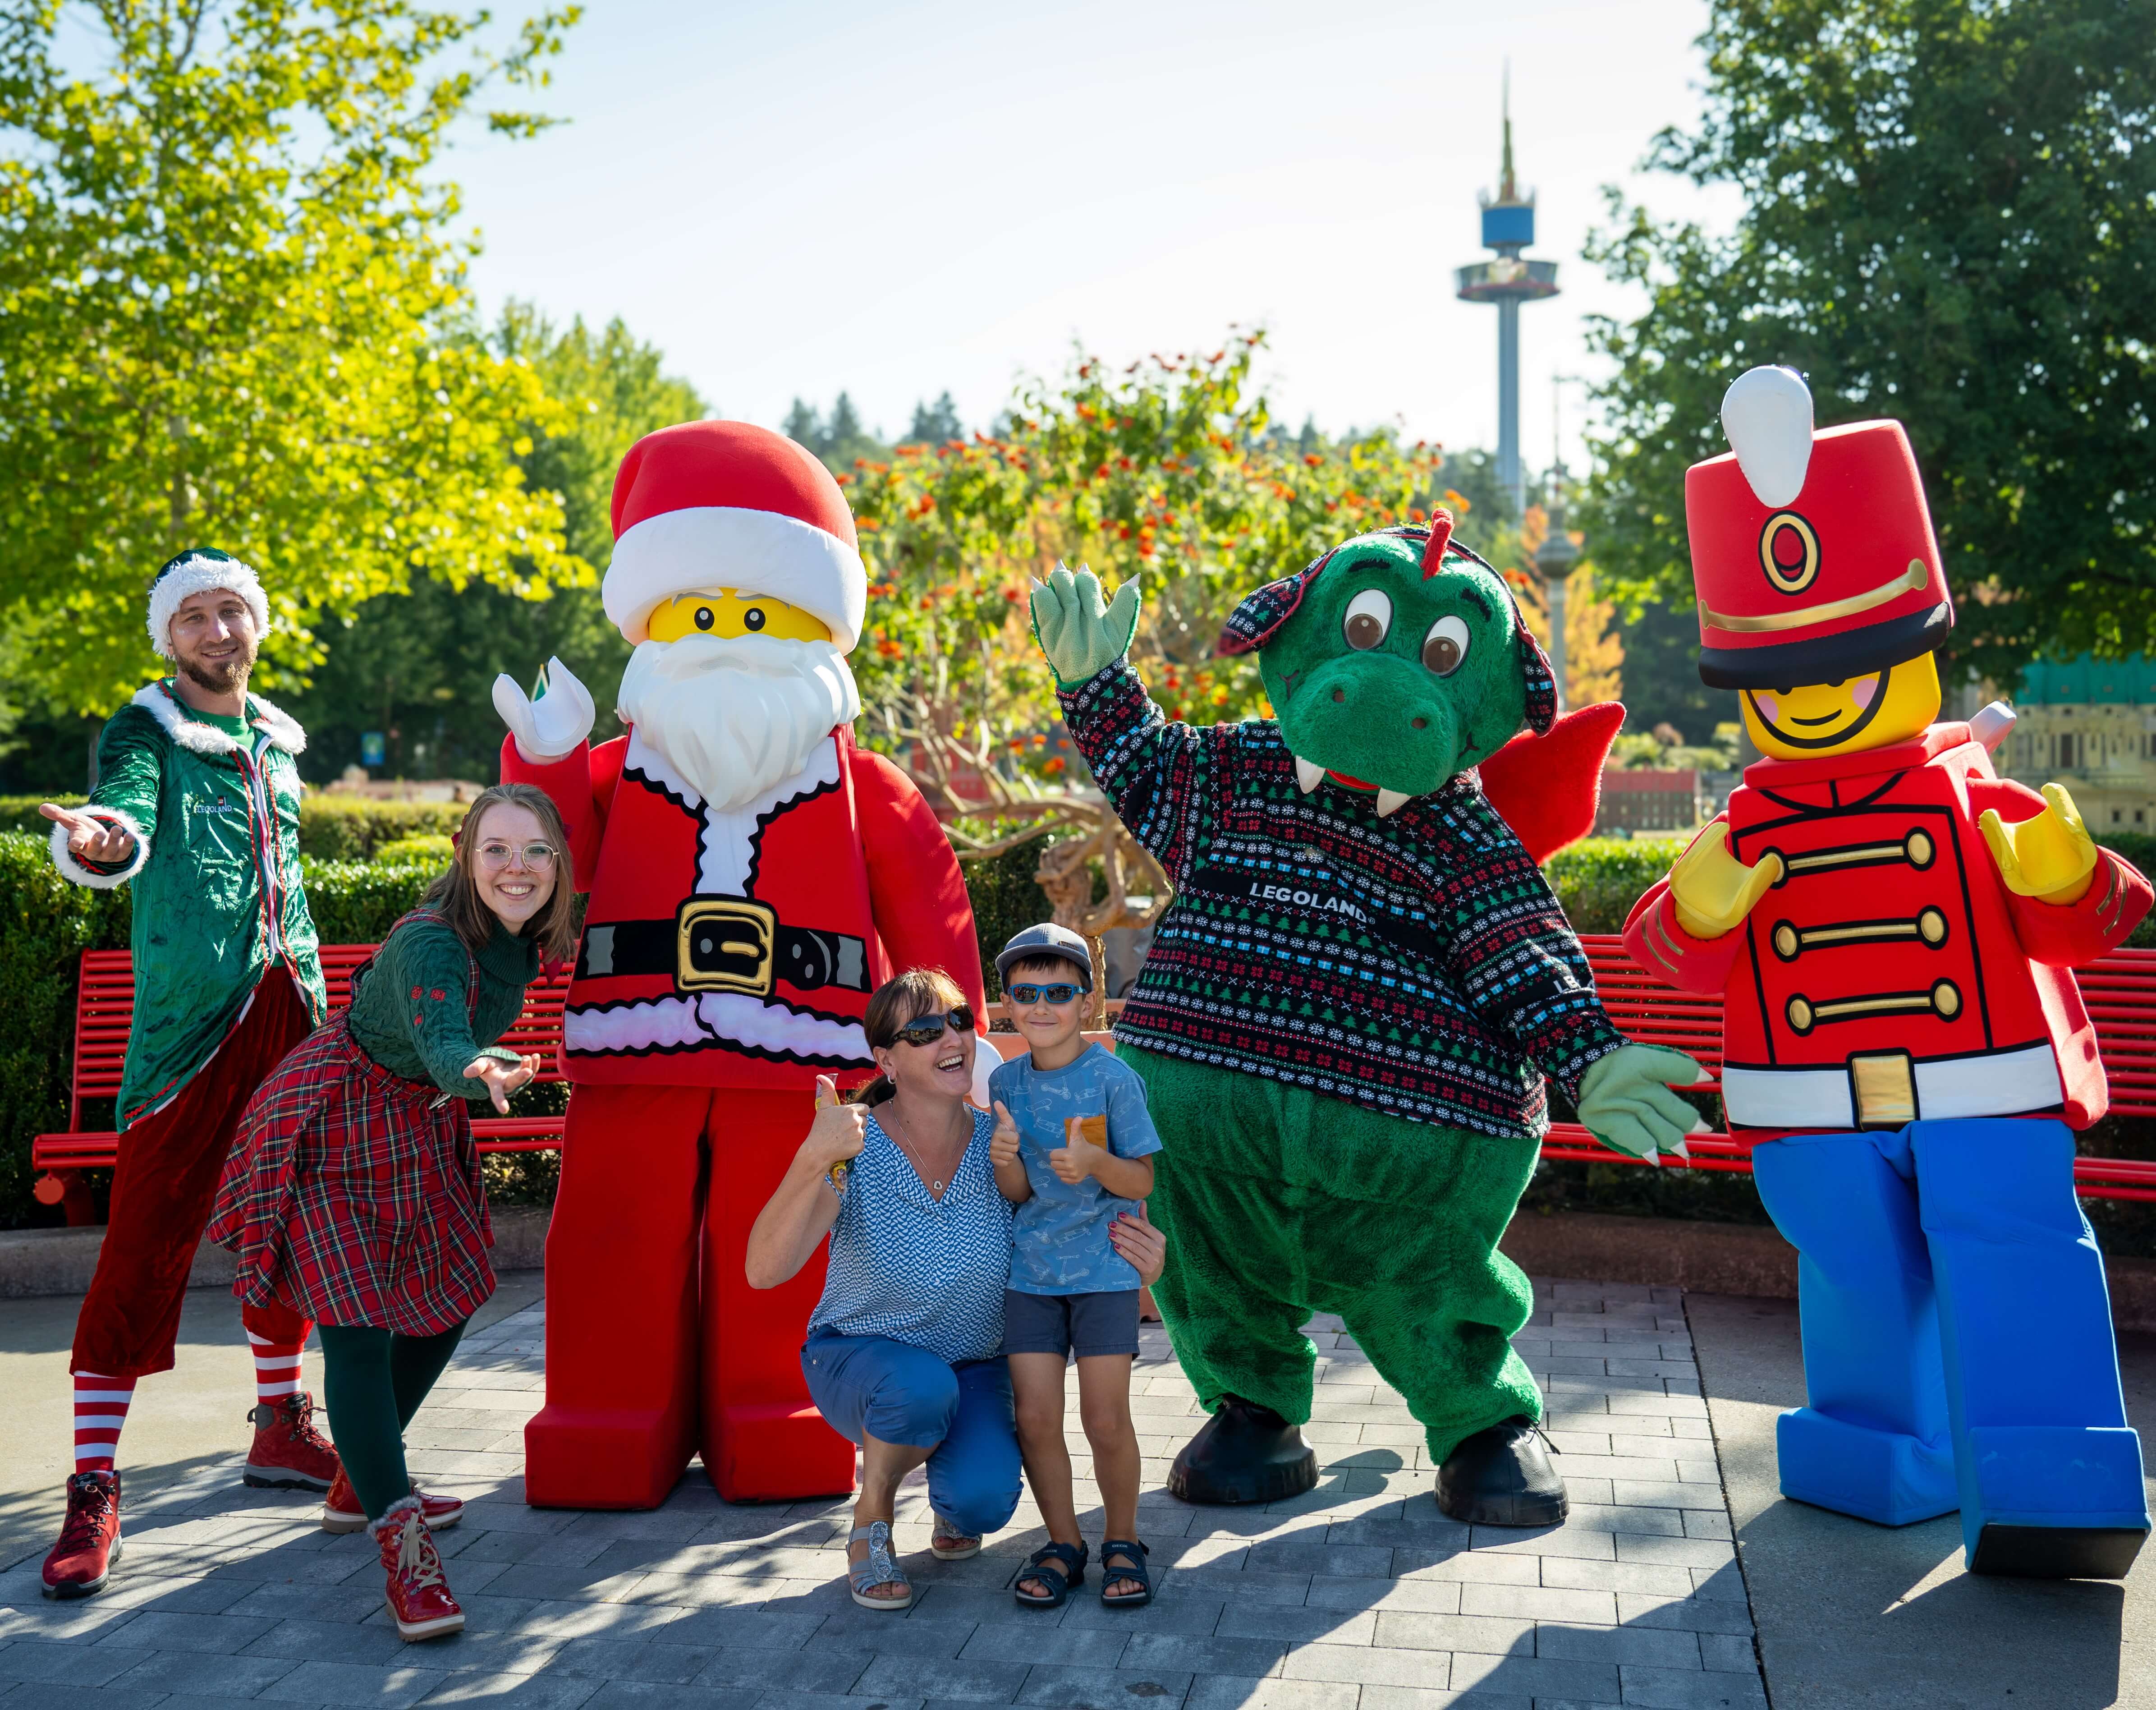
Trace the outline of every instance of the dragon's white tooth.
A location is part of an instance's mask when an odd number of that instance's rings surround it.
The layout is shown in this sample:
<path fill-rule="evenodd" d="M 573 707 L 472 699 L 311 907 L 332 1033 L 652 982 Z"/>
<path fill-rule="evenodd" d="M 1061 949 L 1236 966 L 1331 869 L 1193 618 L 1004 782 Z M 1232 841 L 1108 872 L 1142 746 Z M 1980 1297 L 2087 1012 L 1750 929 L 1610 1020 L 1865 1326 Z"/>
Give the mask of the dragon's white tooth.
<path fill-rule="evenodd" d="M 1325 768 L 1317 764 L 1296 756 L 1294 761 L 1299 788 L 1305 794 L 1312 792 L 1318 787 L 1325 774 Z"/>
<path fill-rule="evenodd" d="M 1388 817 L 1414 799 L 1409 795 L 1389 789 L 1379 788 L 1377 799 L 1377 811 L 1380 817 Z"/>

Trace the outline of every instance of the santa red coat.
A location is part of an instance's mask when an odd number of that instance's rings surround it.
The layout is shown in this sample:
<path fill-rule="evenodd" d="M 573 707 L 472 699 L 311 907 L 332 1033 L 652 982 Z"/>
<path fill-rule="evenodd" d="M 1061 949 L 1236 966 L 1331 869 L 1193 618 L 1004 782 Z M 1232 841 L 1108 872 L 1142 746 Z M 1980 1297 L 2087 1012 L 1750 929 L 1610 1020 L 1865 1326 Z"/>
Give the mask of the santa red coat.
<path fill-rule="evenodd" d="M 1786 1131 L 1895 1126 L 1910 1120 L 2058 1113 L 2077 1129 L 2102 1116 L 2108 1096 L 2092 1027 L 2071 971 L 2121 943 L 2150 907 L 2150 882 L 2118 855 L 2102 850 L 2088 891 L 2073 905 L 2050 905 L 2007 890 L 1978 825 L 1987 809 L 2016 824 L 2044 810 L 2035 793 L 1995 776 L 1987 752 L 1961 723 L 1940 723 L 1903 742 L 1861 753 L 1754 763 L 1707 835 L 1727 834 L 1731 853 L 1749 865 L 1771 850 L 1782 856 L 1787 877 L 1763 896 L 1742 927 L 1715 940 L 1694 939 L 1678 923 L 1666 879 L 1639 901 L 1626 925 L 1625 944 L 1636 961 L 1684 990 L 1725 994 L 1723 1096 L 1732 1127 Z"/>
<path fill-rule="evenodd" d="M 795 776 L 737 809 L 715 809 L 631 732 L 627 737 L 542 765 L 526 760 L 511 737 L 502 748 L 501 778 L 543 788 L 565 817 L 578 887 L 591 897 L 564 1017 L 563 1073 L 580 1085 L 653 1084 L 810 1091 L 819 1074 L 858 1081 L 873 1066 L 861 1022 L 870 993 L 894 973 L 928 966 L 949 973 L 981 1014 L 986 1007 L 970 903 L 950 841 L 917 790 L 887 759 L 854 747 L 848 727 L 837 727 Z"/>

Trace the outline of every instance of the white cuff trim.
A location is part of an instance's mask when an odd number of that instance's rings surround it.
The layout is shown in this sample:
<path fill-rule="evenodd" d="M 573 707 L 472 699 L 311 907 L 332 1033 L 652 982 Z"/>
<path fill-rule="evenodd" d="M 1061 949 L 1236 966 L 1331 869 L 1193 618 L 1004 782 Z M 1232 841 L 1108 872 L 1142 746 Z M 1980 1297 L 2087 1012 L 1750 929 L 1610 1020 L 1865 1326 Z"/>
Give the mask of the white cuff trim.
<path fill-rule="evenodd" d="M 135 844 L 133 857 L 125 868 L 108 875 L 97 872 L 80 862 L 69 848 L 68 827 L 57 822 L 52 827 L 49 845 L 55 867 L 68 880 L 90 888 L 110 891 L 126 883 L 141 871 L 149 857 L 150 840 L 136 820 L 124 810 L 101 805 L 90 805 L 78 811 L 115 824 L 131 834 Z"/>

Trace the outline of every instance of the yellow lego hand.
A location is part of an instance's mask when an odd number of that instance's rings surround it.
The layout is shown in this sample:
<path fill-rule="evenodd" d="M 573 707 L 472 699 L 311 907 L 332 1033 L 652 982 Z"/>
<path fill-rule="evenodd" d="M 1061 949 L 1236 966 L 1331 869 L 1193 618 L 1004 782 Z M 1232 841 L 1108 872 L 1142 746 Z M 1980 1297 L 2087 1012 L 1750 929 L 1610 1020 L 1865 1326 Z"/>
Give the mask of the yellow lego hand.
<path fill-rule="evenodd" d="M 1673 865 L 1670 876 L 1671 891 L 1679 926 L 1694 938 L 1710 939 L 1724 936 L 1742 923 L 1763 894 L 1783 876 L 1780 857 L 1770 853 L 1758 864 L 1748 865 L 1737 859 L 1729 850 L 1723 825 L 1709 825 Z"/>
<path fill-rule="evenodd" d="M 2074 903 L 2088 890 L 2097 863 L 2097 850 L 2066 789 L 2055 782 L 2042 786 L 2046 811 L 2030 819 L 2010 824 L 1993 809 L 1980 815 L 1979 825 L 2009 891 L 2057 906 Z"/>

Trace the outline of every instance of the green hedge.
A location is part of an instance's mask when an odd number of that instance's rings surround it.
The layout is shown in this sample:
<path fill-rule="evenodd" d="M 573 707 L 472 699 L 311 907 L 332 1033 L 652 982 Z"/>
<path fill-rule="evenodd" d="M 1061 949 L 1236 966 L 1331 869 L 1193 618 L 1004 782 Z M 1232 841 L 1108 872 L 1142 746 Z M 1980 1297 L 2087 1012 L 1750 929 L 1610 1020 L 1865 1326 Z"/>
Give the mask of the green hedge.
<path fill-rule="evenodd" d="M 0 798 L 0 1007 L 13 1020 L 0 1044 L 0 1229 L 57 1221 L 58 1212 L 33 1202 L 29 1152 L 33 1135 L 64 1126 L 77 955 L 85 948 L 126 947 L 131 922 L 131 891 L 93 891 L 67 883 L 52 868 L 35 799 Z M 378 804 L 311 794 L 302 813 L 309 902 L 323 942 L 376 942 L 439 871 L 439 861 L 377 865 L 365 858 L 399 839 L 444 834 L 462 819 L 454 804 Z M 1681 1172 L 1650 1173 L 1621 1165 L 1546 1165 L 1538 1174 L 1528 1203 L 1547 1209 L 1568 1205 L 1694 1217 L 1763 1219 L 1747 1178 L 1709 1178 Z M 1548 868 L 1552 885 L 1578 931 L 1617 932 L 1636 897 L 1664 873 L 1681 842 L 1593 839 L 1554 857 Z M 1046 842 L 1036 837 L 990 860 L 963 863 L 983 951 L 984 984 L 995 994 L 993 954 L 1015 931 L 1048 917 L 1048 902 L 1033 878 Z M 490 1161 L 490 1184 L 508 1202 L 545 1203 L 552 1191 L 553 1161 L 539 1154 Z M 2111 1250 L 2156 1252 L 2156 1210 L 2098 1205 L 2091 1210 Z M 2123 1156 L 2156 1155 L 2156 1124 L 2111 1122 L 2084 1139 L 2084 1146 Z M 2104 841 L 2145 870 L 2156 870 L 2156 838 L 2111 834 Z M 558 1109 L 560 1088 L 535 1088 L 519 1096 L 518 1110 Z M 2156 946 L 2156 917 L 2128 942 Z M 85 1111 L 93 1127 L 110 1123 L 110 1111 Z"/>
<path fill-rule="evenodd" d="M 382 845 L 416 836 L 447 836 L 461 826 L 468 804 L 431 802 L 385 802 L 311 790 L 302 799 L 300 832 L 302 855 L 327 860 L 369 860 Z M 46 834 L 49 828 L 37 810 L 41 801 L 52 800 L 64 805 L 79 805 L 85 799 L 78 794 L 49 797 L 0 797 L 0 830 Z"/>

